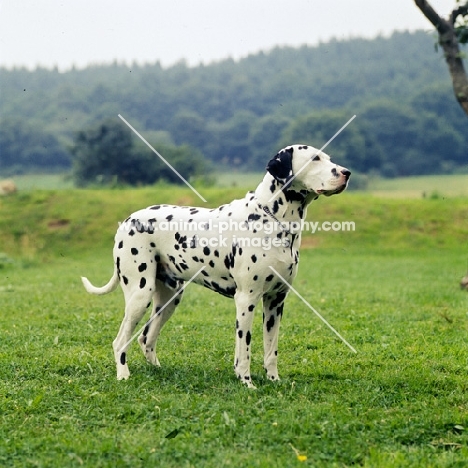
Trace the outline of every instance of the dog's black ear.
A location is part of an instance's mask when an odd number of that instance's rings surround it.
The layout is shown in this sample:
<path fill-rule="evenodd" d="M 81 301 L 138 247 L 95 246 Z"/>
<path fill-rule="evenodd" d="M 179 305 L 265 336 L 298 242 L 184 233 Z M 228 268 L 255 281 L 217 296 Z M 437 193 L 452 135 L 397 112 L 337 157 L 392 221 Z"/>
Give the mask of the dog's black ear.
<path fill-rule="evenodd" d="M 280 152 L 270 160 L 266 168 L 269 173 L 278 181 L 283 184 L 286 184 L 293 178 L 292 163 L 293 148 L 286 148 Z"/>

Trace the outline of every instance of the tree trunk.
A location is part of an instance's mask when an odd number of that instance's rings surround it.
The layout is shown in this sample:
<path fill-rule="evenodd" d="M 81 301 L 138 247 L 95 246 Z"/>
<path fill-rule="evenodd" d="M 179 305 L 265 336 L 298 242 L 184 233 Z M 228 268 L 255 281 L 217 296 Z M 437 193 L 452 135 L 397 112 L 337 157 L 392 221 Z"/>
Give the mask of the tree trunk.
<path fill-rule="evenodd" d="M 465 14 L 468 10 L 468 4 L 460 8 L 454 9 L 448 20 L 440 17 L 427 0 L 415 0 L 415 3 L 425 16 L 434 26 L 438 33 L 440 45 L 443 49 L 445 57 L 452 80 L 454 93 L 457 100 L 468 117 L 468 80 L 462 59 L 454 24 L 458 15 Z"/>

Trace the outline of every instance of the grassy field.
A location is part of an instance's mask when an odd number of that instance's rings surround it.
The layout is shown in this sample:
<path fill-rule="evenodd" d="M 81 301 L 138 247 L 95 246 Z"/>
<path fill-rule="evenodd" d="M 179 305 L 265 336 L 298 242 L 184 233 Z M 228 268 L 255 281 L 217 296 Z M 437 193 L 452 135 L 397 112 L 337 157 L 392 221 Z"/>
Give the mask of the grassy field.
<path fill-rule="evenodd" d="M 458 197 L 463 196 L 468 197 L 468 174 L 463 175 L 442 175 L 409 177 L 389 179 L 375 178 L 370 178 L 365 192 L 381 197 L 401 198 L 444 197 Z M 65 175 L 56 174 L 46 175 L 26 175 L 14 177 L 15 182 L 20 190 L 53 189 L 69 189 L 73 187 L 72 180 Z M 245 190 L 251 190 L 255 188 L 263 177 L 263 173 L 253 173 L 231 172 L 225 171 L 214 176 L 216 187 L 225 188 L 241 188 Z M 353 188 L 353 182 L 351 178 L 351 188 Z"/>
<path fill-rule="evenodd" d="M 307 233 L 295 288 L 358 350 L 355 355 L 329 331 L 293 293 L 288 298 L 280 334 L 279 383 L 268 383 L 261 368 L 261 313 L 258 309 L 254 326 L 252 372 L 258 389 L 254 392 L 240 386 L 232 370 L 234 343 L 234 302 L 199 287 L 191 286 L 178 310 L 161 335 L 159 352 L 162 368 L 150 368 L 134 343 L 129 354 L 131 380 L 116 382 L 111 346 L 124 311 L 121 291 L 104 297 L 89 296 L 78 281 L 81 274 L 102 285 L 112 273 L 111 244 L 117 222 L 131 211 L 156 202 L 199 204 L 191 192 L 164 187 L 122 191 L 30 191 L 0 200 L 0 330 L 2 347 L 0 351 L 0 465 L 11 467 L 119 467 L 136 466 L 189 467 L 250 466 L 269 467 L 309 466 L 320 467 L 462 467 L 468 458 L 468 294 L 457 286 L 467 267 L 468 198 L 395 199 L 348 193 L 312 204 L 308 219 L 323 221 L 355 221 L 356 231 Z M 210 189 L 205 192 L 211 206 L 241 195 L 244 189 Z"/>
<path fill-rule="evenodd" d="M 403 198 L 438 197 L 468 196 L 468 175 L 446 175 L 424 176 L 411 177 L 391 179 L 370 179 L 369 184 L 368 191 L 375 195 Z"/>

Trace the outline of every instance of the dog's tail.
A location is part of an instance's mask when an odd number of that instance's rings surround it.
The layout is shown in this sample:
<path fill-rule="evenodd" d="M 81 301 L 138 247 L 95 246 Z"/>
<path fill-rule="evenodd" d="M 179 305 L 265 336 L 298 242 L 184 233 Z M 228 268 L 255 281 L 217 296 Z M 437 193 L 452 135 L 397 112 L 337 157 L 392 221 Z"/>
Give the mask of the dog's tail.
<path fill-rule="evenodd" d="M 85 277 L 81 277 L 82 282 L 87 292 L 93 294 L 98 295 L 102 295 L 107 294 L 115 290 L 119 283 L 119 279 L 116 267 L 113 274 L 113 275 L 109 281 L 105 286 L 99 288 L 92 285 L 90 281 Z"/>

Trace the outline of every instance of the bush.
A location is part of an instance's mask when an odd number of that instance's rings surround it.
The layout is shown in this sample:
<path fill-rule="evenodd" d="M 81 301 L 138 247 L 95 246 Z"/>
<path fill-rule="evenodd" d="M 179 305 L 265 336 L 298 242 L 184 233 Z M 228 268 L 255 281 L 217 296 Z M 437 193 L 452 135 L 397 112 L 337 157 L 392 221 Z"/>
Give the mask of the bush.
<path fill-rule="evenodd" d="M 152 151 L 140 141 L 135 142 L 131 131 L 118 121 L 109 120 L 89 129 L 78 133 L 75 138 L 74 145 L 71 149 L 74 158 L 73 177 L 77 186 L 102 185 L 143 185 L 152 184 L 160 180 L 164 180 L 173 183 L 184 183 L 175 171 L 186 179 L 204 173 L 208 170 L 207 164 L 201 153 L 185 145 L 180 147 L 168 146 L 163 146 L 159 149 L 167 163 L 162 160 Z M 173 168 L 169 167 L 168 162 Z"/>

